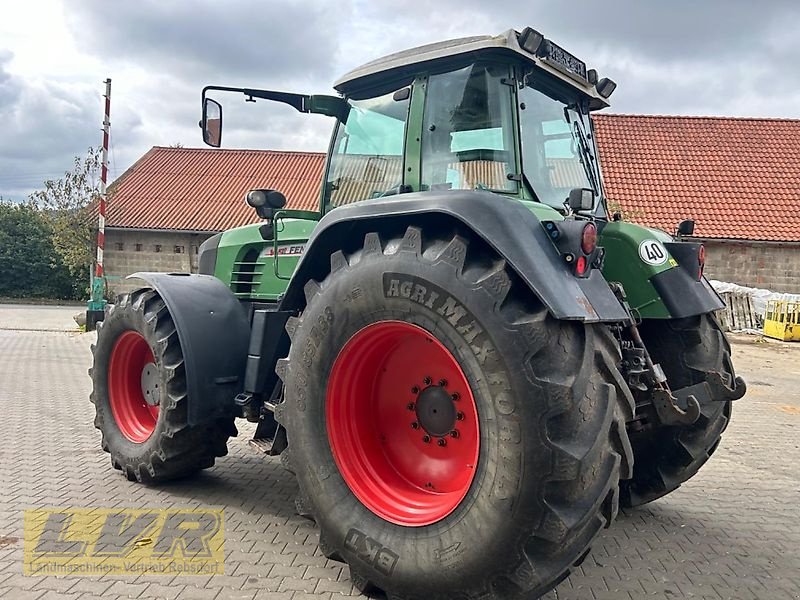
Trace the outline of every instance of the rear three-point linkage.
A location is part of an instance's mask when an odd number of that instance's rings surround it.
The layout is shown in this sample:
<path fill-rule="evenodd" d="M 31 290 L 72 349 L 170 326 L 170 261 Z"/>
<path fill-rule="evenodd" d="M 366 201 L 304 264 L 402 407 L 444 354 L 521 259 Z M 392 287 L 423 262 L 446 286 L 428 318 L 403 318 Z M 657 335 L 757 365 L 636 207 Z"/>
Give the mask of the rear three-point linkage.
<path fill-rule="evenodd" d="M 650 403 L 653 407 L 660 422 L 664 425 L 691 425 L 697 421 L 701 413 L 697 394 L 709 392 L 701 387 L 706 383 L 691 387 L 696 389 L 683 388 L 673 393 L 670 389 L 666 377 L 660 365 L 654 363 L 645 345 L 638 328 L 636 316 L 628 304 L 623 286 L 613 282 L 609 284 L 618 299 L 630 316 L 629 323 L 624 329 L 629 336 L 629 340 L 622 340 L 622 360 L 621 368 L 631 389 L 647 395 Z"/>

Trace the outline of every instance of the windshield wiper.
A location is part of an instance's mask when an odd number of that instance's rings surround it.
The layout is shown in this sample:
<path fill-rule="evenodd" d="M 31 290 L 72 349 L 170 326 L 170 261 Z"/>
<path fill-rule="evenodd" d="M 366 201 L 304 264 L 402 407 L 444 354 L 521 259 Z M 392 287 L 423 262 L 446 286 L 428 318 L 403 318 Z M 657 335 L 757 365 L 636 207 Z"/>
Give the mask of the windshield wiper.
<path fill-rule="evenodd" d="M 594 158 L 590 151 L 589 144 L 586 138 L 586 133 L 583 128 L 580 119 L 574 119 L 574 130 L 573 134 L 578 143 L 579 149 L 579 158 L 588 179 L 596 195 L 600 194 L 599 182 L 597 180 L 593 166 Z M 569 112 L 571 107 L 564 107 L 565 116 L 568 122 L 572 121 Z"/>

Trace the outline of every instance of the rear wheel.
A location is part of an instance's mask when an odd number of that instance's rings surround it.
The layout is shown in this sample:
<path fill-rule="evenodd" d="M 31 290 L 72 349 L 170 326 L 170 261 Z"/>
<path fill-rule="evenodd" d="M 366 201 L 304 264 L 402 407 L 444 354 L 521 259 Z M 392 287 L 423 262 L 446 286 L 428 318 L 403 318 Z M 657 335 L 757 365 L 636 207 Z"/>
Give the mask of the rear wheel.
<path fill-rule="evenodd" d="M 289 357 L 277 369 L 286 383 L 286 400 L 276 411 L 288 434 L 287 464 L 297 475 L 300 491 L 297 509 L 319 523 L 321 549 L 326 556 L 350 563 L 352 579 L 360 590 L 384 589 L 392 600 L 421 597 L 507 600 L 536 597 L 554 587 L 586 553 L 593 538 L 617 513 L 619 476 L 630 477 L 631 455 L 624 424 L 632 412 L 632 399 L 615 366 L 619 359 L 616 343 L 604 328 L 554 320 L 504 264 L 482 247 L 459 236 L 425 239 L 420 229 L 412 227 L 394 238 L 382 239 L 375 233 L 367 234 L 362 248 L 347 256 L 338 251 L 331 257 L 332 271 L 324 281 L 306 285 L 307 306 L 301 317 L 287 323 L 292 342 Z"/>
<path fill-rule="evenodd" d="M 102 448 L 110 453 L 113 466 L 123 471 L 130 480 L 145 481 L 160 481 L 184 476 L 213 465 L 215 457 L 227 454 L 226 440 L 237 433 L 232 418 L 218 420 L 210 424 L 193 427 L 188 424 L 188 403 L 183 356 L 174 323 L 164 302 L 156 292 L 150 289 L 141 289 L 121 298 L 98 327 L 98 342 L 93 349 L 94 359 L 90 372 L 93 382 L 91 398 L 96 410 L 95 425 L 102 433 Z"/>
<path fill-rule="evenodd" d="M 334 362 L 327 388 L 326 414 L 327 434 L 334 460 L 342 477 L 358 499 L 374 513 L 395 524 L 409 526 L 431 525 L 449 515 L 466 496 L 475 473 L 480 443 L 477 409 L 468 381 L 453 354 L 424 328 L 403 321 L 387 320 L 373 323 L 358 331 L 340 351 Z M 427 374 L 418 376 L 420 369 Z"/>
<path fill-rule="evenodd" d="M 638 506 L 659 498 L 673 491 L 696 474 L 716 450 L 731 417 L 731 401 L 714 400 L 701 402 L 701 413 L 697 423 L 683 427 L 667 426 L 630 435 L 635 457 L 634 477 L 622 484 L 622 501 L 625 506 Z M 706 315 L 673 320 L 647 320 L 640 327 L 644 341 L 654 361 L 660 364 L 672 389 L 679 389 L 705 381 L 708 373 L 714 371 L 722 374 L 730 386 L 734 386 L 735 375 L 731 359 L 730 345 L 713 317 Z"/>

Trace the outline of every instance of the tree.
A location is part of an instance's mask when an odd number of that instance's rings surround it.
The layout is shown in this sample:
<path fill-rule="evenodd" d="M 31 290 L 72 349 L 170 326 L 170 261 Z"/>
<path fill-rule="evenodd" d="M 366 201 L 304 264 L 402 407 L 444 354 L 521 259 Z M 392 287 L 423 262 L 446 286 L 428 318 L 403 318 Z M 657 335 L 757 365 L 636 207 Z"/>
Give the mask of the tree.
<path fill-rule="evenodd" d="M 62 263 L 66 266 L 72 279 L 75 297 L 87 297 L 96 240 L 96 214 L 93 203 L 99 196 L 100 176 L 102 161 L 100 149 L 89 148 L 86 157 L 75 156 L 72 170 L 66 172 L 60 180 L 48 180 L 44 182 L 44 189 L 31 194 L 31 200 L 48 222 L 53 234 L 53 243 Z"/>
<path fill-rule="evenodd" d="M 30 205 L 5 202 L 0 197 L 0 296 L 22 297 L 72 298 L 74 292 L 69 272 L 61 262 L 53 244 L 52 231 L 43 215 Z"/>

